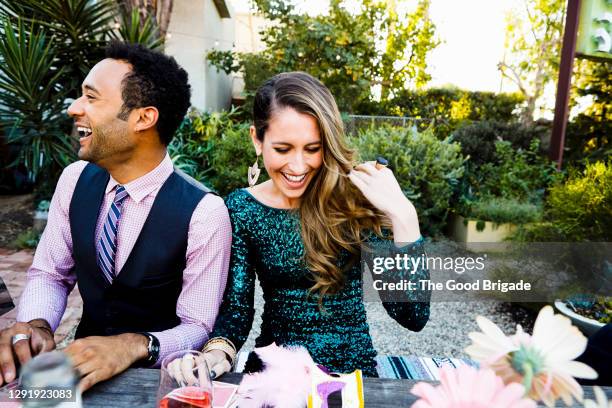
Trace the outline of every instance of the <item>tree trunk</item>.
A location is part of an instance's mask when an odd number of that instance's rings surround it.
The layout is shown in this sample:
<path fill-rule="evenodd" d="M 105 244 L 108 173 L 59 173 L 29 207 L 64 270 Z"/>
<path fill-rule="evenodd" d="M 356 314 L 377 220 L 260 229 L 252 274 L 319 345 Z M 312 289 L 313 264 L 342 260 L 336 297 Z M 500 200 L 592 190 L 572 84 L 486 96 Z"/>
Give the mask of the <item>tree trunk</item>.
<path fill-rule="evenodd" d="M 173 4 L 173 0 L 157 0 L 157 5 L 156 16 L 161 37 L 165 38 L 170 22 Z"/>
<path fill-rule="evenodd" d="M 165 38 L 169 25 L 173 4 L 173 0 L 117 0 L 121 8 L 129 14 L 135 9 L 138 10 L 141 18 L 141 23 L 144 23 L 147 17 L 150 17 L 152 21 L 156 24 L 159 30 L 159 34 L 161 38 Z"/>
<path fill-rule="evenodd" d="M 521 113 L 521 123 L 525 126 L 531 126 L 534 121 L 534 116 L 536 104 L 536 97 L 533 95 L 525 95 L 527 103 L 526 107 Z"/>

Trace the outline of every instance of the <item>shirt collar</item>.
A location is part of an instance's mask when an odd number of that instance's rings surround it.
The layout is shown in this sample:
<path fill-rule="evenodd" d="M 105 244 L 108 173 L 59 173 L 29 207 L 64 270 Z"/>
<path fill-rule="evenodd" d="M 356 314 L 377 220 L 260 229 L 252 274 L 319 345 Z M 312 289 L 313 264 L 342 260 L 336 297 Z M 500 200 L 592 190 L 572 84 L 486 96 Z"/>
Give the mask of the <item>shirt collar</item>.
<path fill-rule="evenodd" d="M 156 167 L 148 173 L 123 185 L 132 200 L 139 202 L 144 198 L 161 187 L 161 186 L 172 173 L 174 169 L 172 161 L 167 152 L 164 158 L 157 167 Z M 111 176 L 106 188 L 106 194 L 112 191 L 119 183 Z"/>

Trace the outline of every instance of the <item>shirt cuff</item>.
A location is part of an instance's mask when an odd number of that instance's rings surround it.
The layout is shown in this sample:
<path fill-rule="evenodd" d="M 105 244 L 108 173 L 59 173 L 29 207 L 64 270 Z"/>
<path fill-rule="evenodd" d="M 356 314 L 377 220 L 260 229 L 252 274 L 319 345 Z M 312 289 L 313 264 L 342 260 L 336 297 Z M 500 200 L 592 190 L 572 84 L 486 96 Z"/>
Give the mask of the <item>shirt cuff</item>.
<path fill-rule="evenodd" d="M 193 324 L 182 324 L 171 329 L 159 332 L 150 332 L 160 341 L 160 350 L 158 360 L 152 367 L 159 368 L 163 359 L 174 352 L 188 350 L 195 350 L 200 351 L 209 337 L 208 331 L 203 327 Z"/>

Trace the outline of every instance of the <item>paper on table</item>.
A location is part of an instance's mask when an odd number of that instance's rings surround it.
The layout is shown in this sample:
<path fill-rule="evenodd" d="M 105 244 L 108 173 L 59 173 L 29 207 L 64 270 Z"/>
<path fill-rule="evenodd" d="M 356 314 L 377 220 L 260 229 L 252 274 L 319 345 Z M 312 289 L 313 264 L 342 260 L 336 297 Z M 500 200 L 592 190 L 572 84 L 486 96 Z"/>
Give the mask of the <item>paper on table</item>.
<path fill-rule="evenodd" d="M 239 386 L 231 384 L 215 381 L 213 381 L 213 408 L 233 408 L 237 407 L 237 402 L 236 393 Z"/>

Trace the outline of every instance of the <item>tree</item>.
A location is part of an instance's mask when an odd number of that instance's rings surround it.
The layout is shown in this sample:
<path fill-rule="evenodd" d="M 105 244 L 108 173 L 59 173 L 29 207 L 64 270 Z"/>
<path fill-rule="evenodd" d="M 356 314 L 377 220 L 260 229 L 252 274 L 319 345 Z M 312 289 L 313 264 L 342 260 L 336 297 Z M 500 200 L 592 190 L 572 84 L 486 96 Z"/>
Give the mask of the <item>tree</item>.
<path fill-rule="evenodd" d="M 521 120 L 524 125 L 531 125 L 534 120 L 534 115 L 538 101 L 543 95 L 546 85 L 557 78 L 562 40 L 562 34 L 565 18 L 565 0 L 523 0 L 525 11 L 523 17 L 515 12 L 507 15 L 505 47 L 507 54 L 503 61 L 498 64 L 499 69 L 504 77 L 508 78 L 517 85 L 521 93 L 525 96 L 526 106 L 521 115 Z"/>
<path fill-rule="evenodd" d="M 370 0 L 360 2 L 356 11 L 351 11 L 339 0 L 331 0 L 328 14 L 313 16 L 297 13 L 291 4 L 282 0 L 255 0 L 255 4 L 258 12 L 272 22 L 272 26 L 260 33 L 267 49 L 259 54 L 238 53 L 227 51 L 211 51 L 206 55 L 210 64 L 227 73 L 243 71 L 248 105 L 250 98 L 263 80 L 279 72 L 294 71 L 305 71 L 320 79 L 330 90 L 335 97 L 341 110 L 351 112 L 362 101 L 372 98 L 372 87 L 379 86 L 385 98 L 412 84 L 420 86 L 429 81 L 425 56 L 438 44 L 434 38 L 434 26 L 427 16 L 430 0 L 420 0 L 416 10 L 399 17 L 393 3 Z"/>
<path fill-rule="evenodd" d="M 583 165 L 588 161 L 604 160 L 612 155 L 612 61 L 594 61 L 583 59 L 576 59 L 574 63 L 574 74 L 572 82 L 572 97 L 571 104 L 575 105 L 578 97 L 590 97 L 590 104 L 581 112 L 572 119 L 568 126 L 566 137 L 567 161 L 574 165 L 578 164 Z"/>
<path fill-rule="evenodd" d="M 396 95 L 398 91 L 406 89 L 408 85 L 414 85 L 417 89 L 423 86 L 432 78 L 426 71 L 426 59 L 428 52 L 437 46 L 439 42 L 434 36 L 435 26 L 428 16 L 430 0 L 420 0 L 414 13 L 403 16 L 398 15 L 396 0 L 387 0 L 387 17 L 383 24 L 386 34 L 386 44 L 385 51 L 381 58 L 380 73 L 382 81 L 381 94 L 381 99 L 386 100 Z"/>

